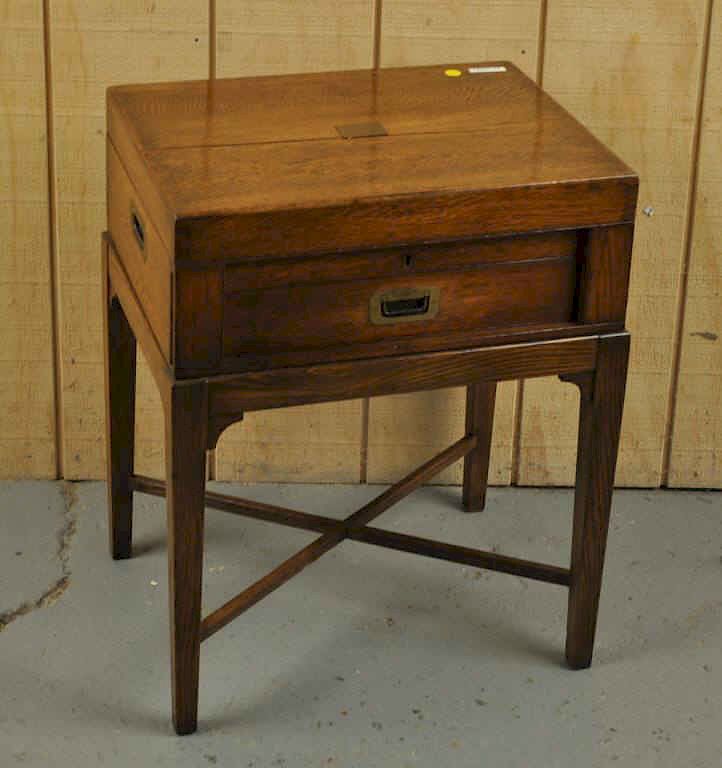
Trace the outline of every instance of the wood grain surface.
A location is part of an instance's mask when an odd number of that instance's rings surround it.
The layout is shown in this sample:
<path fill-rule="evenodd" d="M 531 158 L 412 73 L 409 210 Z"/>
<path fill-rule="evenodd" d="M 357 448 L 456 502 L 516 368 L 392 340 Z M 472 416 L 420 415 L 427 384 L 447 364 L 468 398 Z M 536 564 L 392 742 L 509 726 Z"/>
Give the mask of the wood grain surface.
<path fill-rule="evenodd" d="M 456 65 L 460 77 L 446 77 L 446 65 L 327 73 L 323 74 L 114 88 L 107 96 L 112 140 L 145 201 L 149 194 L 163 202 L 162 209 L 148 208 L 164 243 L 175 243 L 176 256 L 186 261 L 241 260 L 251 257 L 370 247 L 387 244 L 617 223 L 633 216 L 637 183 L 631 170 L 511 63 L 501 64 L 499 73 L 474 74 L 474 62 Z M 342 140 L 337 130 L 340 123 L 380 120 L 389 135 Z"/>
<path fill-rule="evenodd" d="M 509 61 L 479 68 L 478 63 L 456 65 L 450 78 L 444 65 L 199 82 L 115 87 L 108 94 L 111 187 L 110 231 L 133 281 L 150 264 L 154 233 L 171 245 L 175 260 L 174 367 L 179 377 L 454 347 L 473 346 L 525 326 L 538 331 L 575 320 L 575 289 L 579 248 L 575 235 L 563 255 L 552 247 L 537 260 L 523 260 L 531 238 L 522 238 L 509 246 L 512 262 L 474 262 L 427 274 L 409 258 L 406 275 L 367 277 L 362 259 L 359 272 L 331 281 L 307 254 L 323 254 L 331 263 L 344 262 L 339 252 L 417 244 L 423 263 L 441 262 L 450 247 L 443 242 L 460 239 L 473 258 L 471 237 L 628 223 L 633 218 L 637 185 L 634 173 Z M 411 282 L 442 297 L 438 316 L 430 314 L 427 325 L 375 325 L 371 305 L 375 294 L 409 288 Z M 335 128 L 344 120 L 374 117 L 383 122 L 388 135 L 344 141 Z M 584 309 L 592 321 L 600 268 L 594 261 L 596 237 L 589 235 Z M 280 270 L 272 286 L 250 289 L 235 273 L 251 258 L 268 274 Z M 288 282 L 283 260 L 303 256 L 295 272 L 304 278 Z M 232 286 L 220 295 L 223 265 L 230 267 Z M 151 327 L 158 326 L 156 301 L 146 309 Z M 626 285 L 628 252 L 621 250 L 623 269 L 616 277 Z M 115 172 L 116 155 L 125 166 L 137 200 L 121 169 Z M 147 243 L 137 232 L 146 215 Z M 619 313 L 601 319 L 621 322 Z M 367 257 L 377 270 L 375 251 Z M 434 257 L 435 239 L 443 252 Z M 599 254 L 618 251 L 613 245 Z"/>

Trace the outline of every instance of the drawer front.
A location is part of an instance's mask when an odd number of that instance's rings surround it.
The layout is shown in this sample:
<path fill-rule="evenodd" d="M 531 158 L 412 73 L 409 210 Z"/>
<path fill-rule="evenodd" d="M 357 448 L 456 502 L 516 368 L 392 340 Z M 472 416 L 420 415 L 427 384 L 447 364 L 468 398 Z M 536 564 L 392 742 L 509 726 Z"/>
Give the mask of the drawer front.
<path fill-rule="evenodd" d="M 311 259 L 304 262 L 227 269 L 224 286 L 223 355 L 226 361 L 245 357 L 255 366 L 265 360 L 269 365 L 349 356 L 351 348 L 356 347 L 358 356 L 430 350 L 472 345 L 480 335 L 529 326 L 542 328 L 572 321 L 576 274 L 576 234 L 506 240 L 495 249 L 491 243 L 430 246 L 422 252 L 402 251 L 330 257 Z"/>
<path fill-rule="evenodd" d="M 147 320 L 166 359 L 171 362 L 171 267 L 170 257 L 134 188 L 113 146 L 108 143 L 108 223 L 110 234 L 124 268 L 137 294 Z"/>

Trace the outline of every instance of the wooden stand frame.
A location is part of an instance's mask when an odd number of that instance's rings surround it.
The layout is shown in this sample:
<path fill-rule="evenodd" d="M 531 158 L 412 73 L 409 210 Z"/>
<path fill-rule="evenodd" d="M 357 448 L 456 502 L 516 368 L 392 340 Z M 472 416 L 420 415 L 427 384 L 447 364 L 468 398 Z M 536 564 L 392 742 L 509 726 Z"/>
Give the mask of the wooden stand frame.
<path fill-rule="evenodd" d="M 562 585 L 569 587 L 566 656 L 571 668 L 585 668 L 591 664 L 622 413 L 630 339 L 626 332 L 434 353 L 361 360 L 257 372 L 179 380 L 174 377 L 143 314 L 140 303 L 108 237 L 104 236 L 107 410 L 109 531 L 111 556 L 116 559 L 131 557 L 133 491 L 167 497 L 169 583 L 174 727 L 179 734 L 193 733 L 197 726 L 200 643 L 345 539 L 353 540 Z M 242 418 L 243 412 L 301 404 L 454 386 L 468 386 L 466 436 L 342 521 L 205 491 L 205 455 L 228 425 Z M 463 503 L 468 512 L 484 507 L 497 380 L 556 375 L 580 387 L 580 419 L 571 565 L 566 569 L 370 527 L 372 520 L 450 464 L 464 457 Z M 204 507 L 318 532 L 320 536 L 257 582 L 203 619 L 201 613 Z M 166 419 L 166 483 L 133 474 L 133 453 L 136 340 L 140 343 L 161 393 Z"/>

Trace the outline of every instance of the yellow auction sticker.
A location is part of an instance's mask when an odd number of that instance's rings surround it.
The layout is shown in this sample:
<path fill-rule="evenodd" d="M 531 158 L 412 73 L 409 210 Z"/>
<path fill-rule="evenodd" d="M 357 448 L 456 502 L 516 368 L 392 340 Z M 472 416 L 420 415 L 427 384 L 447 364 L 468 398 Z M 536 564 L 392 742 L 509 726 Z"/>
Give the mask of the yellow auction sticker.
<path fill-rule="evenodd" d="M 459 77 L 462 75 L 462 71 L 458 69 L 446 69 L 444 73 L 447 77 Z"/>

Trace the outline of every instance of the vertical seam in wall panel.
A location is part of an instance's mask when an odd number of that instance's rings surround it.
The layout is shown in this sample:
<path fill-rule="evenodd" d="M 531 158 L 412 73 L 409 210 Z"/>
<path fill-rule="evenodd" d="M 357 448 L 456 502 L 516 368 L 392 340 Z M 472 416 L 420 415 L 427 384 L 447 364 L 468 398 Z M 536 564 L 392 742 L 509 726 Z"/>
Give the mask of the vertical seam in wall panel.
<path fill-rule="evenodd" d="M 521 457 L 521 448 L 524 400 L 524 380 L 519 380 L 517 384 L 514 403 L 511 469 L 510 483 L 513 487 L 519 484 Z M 539 11 L 537 47 L 536 76 L 537 84 L 542 87 L 543 81 L 547 34 L 548 0 L 540 0 Z"/>
<path fill-rule="evenodd" d="M 522 422 L 524 399 L 524 380 L 517 381 L 517 387 L 514 400 L 513 413 L 513 426 L 512 453 L 510 477 L 510 483 L 513 487 L 519 484 L 520 467 L 521 457 L 521 444 Z"/>
<path fill-rule="evenodd" d="M 209 22 L 208 32 L 209 38 L 209 51 L 208 74 L 210 80 L 215 80 L 217 68 L 216 49 L 217 22 L 216 11 L 216 0 L 209 0 L 208 20 Z M 217 459 L 215 447 L 207 452 L 207 470 L 208 480 L 215 480 L 217 475 Z"/>
<path fill-rule="evenodd" d="M 381 41 L 382 27 L 383 5 L 383 0 L 373 0 L 373 69 L 379 69 L 381 61 Z"/>
<path fill-rule="evenodd" d="M 362 399 L 361 415 L 360 460 L 359 475 L 359 482 L 363 484 L 368 482 L 369 427 L 370 411 L 370 397 Z M 383 0 L 372 0 L 373 24 L 372 32 L 373 36 L 372 67 L 376 70 L 380 68 L 383 4 Z"/>
<path fill-rule="evenodd" d="M 540 0 L 538 33 L 537 56 L 536 79 L 537 83 L 541 88 L 543 85 L 543 81 L 546 46 L 548 7 L 548 0 Z"/>
<path fill-rule="evenodd" d="M 369 423 L 370 397 L 362 399 L 361 422 L 361 437 L 359 481 L 362 485 L 368 483 L 368 455 Z"/>
<path fill-rule="evenodd" d="M 63 407 L 62 396 L 62 369 L 60 327 L 59 267 L 57 254 L 55 164 L 53 113 L 52 67 L 51 59 L 50 0 L 43 0 L 42 18 L 43 24 L 44 68 L 45 90 L 48 212 L 49 276 L 49 287 L 51 316 L 54 412 L 55 440 L 55 473 L 57 478 L 62 478 L 64 474 Z"/>
<path fill-rule="evenodd" d="M 217 33 L 216 0 L 209 0 L 209 79 L 216 79 L 217 63 L 216 38 Z"/>
<path fill-rule="evenodd" d="M 691 165 L 688 190 L 683 243 L 683 256 L 676 305 L 672 366 L 670 377 L 661 468 L 661 487 L 668 487 L 677 394 L 679 382 L 683 335 L 684 318 L 687 296 L 689 267 L 693 245 L 694 223 L 698 189 L 699 161 L 707 72 L 708 68 L 711 32 L 711 23 L 714 0 L 708 0 L 706 7 L 704 24 L 694 128 L 691 152 Z"/>

